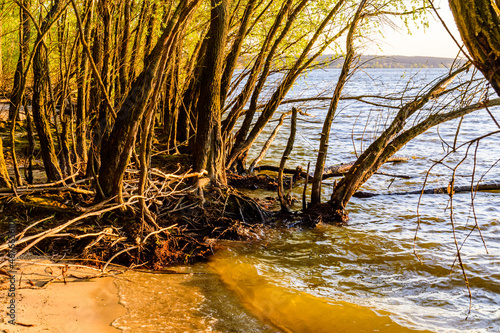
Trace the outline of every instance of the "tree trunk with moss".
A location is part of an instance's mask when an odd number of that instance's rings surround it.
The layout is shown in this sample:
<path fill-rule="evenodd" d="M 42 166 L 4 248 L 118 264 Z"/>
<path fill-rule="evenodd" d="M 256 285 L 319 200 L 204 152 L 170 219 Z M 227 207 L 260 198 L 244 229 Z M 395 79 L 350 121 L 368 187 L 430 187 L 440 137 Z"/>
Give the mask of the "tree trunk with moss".
<path fill-rule="evenodd" d="M 461 37 L 474 61 L 474 65 L 480 70 L 498 94 L 500 96 L 500 0 L 449 0 L 450 7 L 454 16 Z"/>

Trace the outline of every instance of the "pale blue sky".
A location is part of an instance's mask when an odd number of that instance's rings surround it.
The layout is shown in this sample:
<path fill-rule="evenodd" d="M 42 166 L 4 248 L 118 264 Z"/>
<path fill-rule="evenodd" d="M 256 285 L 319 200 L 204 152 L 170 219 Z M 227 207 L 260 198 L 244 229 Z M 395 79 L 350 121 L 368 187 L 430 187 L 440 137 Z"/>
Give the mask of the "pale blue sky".
<path fill-rule="evenodd" d="M 382 50 L 379 50 L 374 47 L 368 49 L 364 54 L 389 55 L 422 56 L 447 57 L 454 58 L 458 52 L 458 47 L 446 31 L 439 20 L 434 16 L 429 18 L 430 27 L 424 31 L 423 28 L 412 28 L 412 35 L 408 35 L 406 30 L 394 31 L 388 28 L 384 30 L 385 36 L 384 40 L 379 40 L 379 45 Z M 453 16 L 446 0 L 434 1 L 439 13 L 457 40 L 461 43 L 460 36 L 454 22 Z"/>

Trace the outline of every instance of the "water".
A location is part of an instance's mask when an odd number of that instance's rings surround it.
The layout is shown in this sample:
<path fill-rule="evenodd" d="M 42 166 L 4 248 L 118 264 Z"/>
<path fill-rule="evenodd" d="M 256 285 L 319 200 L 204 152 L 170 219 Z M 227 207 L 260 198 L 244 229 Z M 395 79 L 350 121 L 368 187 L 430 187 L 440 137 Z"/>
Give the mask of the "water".
<path fill-rule="evenodd" d="M 163 331 L 282 332 L 500 332 L 500 193 L 490 192 L 455 194 L 452 204 L 447 195 L 417 195 L 391 196 L 386 193 L 420 190 L 431 166 L 451 151 L 458 125 L 456 121 L 431 130 L 407 145 L 398 155 L 411 157 L 406 163 L 388 164 L 380 170 L 387 173 L 412 175 L 411 180 L 375 175 L 361 189 L 382 194 L 368 199 L 353 198 L 348 207 L 351 219 L 346 227 L 322 225 L 310 230 L 292 229 L 271 231 L 261 240 L 243 244 L 233 242 L 226 244 L 227 249 L 218 252 L 209 265 L 186 268 L 190 274 L 180 276 L 145 276 L 140 274 L 129 278 L 130 287 L 148 284 L 142 291 L 133 294 L 133 288 L 120 288 L 124 303 L 138 300 L 151 306 L 140 311 L 138 306 L 130 305 L 131 310 L 145 326 L 135 326 L 130 318 L 121 328 L 146 327 L 145 332 L 172 322 L 177 326 Z M 386 109 L 344 100 L 332 127 L 332 136 L 327 165 L 352 161 L 383 127 L 390 112 Z M 427 69 L 417 72 L 384 69 L 364 71 L 351 79 L 346 88 L 347 93 L 354 95 L 396 92 L 404 88 L 409 77 L 413 76 L 413 87 L 420 87 L 447 70 L 441 69 Z M 474 180 L 494 181 L 499 179 L 500 167 L 494 164 L 500 157 L 498 135 L 481 140 L 477 151 L 474 145 L 456 173 L 456 184 L 470 184 L 474 172 Z M 309 105 L 307 111 L 317 118 L 300 117 L 296 147 L 286 167 L 305 166 L 314 161 L 326 105 Z M 339 70 L 313 71 L 299 81 L 287 98 L 310 97 L 333 84 Z M 456 146 L 497 129 L 486 112 L 478 112 L 464 118 Z M 427 187 L 446 186 L 451 179 L 452 169 L 463 159 L 467 146 L 444 159 L 445 164 L 432 168 L 427 179 Z M 288 133 L 288 121 L 261 164 L 278 165 Z M 471 301 L 457 257 L 458 245 L 472 296 Z M 171 298 L 180 313 L 173 315 L 166 310 L 162 300 Z M 260 139 L 264 141 L 276 123 L 271 123 Z M 322 188 L 327 199 L 331 187 L 327 185 Z M 250 160 L 257 155 L 258 151 L 251 151 Z M 279 112 L 288 110 L 291 106 L 286 104 Z M 498 109 L 491 108 L 492 114 L 498 114 Z M 449 216 L 453 206 L 453 223 Z M 184 318 L 176 324 L 174 317 Z M 270 195 L 258 191 L 256 195 Z"/>

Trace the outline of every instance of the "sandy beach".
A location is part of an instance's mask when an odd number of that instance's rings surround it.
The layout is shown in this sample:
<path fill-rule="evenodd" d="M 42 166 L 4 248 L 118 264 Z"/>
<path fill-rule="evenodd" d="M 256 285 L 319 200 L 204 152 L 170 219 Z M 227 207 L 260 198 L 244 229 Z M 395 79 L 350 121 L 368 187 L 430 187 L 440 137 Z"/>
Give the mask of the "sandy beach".
<path fill-rule="evenodd" d="M 119 303 L 118 290 L 112 277 L 108 277 L 89 279 L 78 279 L 98 273 L 90 268 L 71 267 L 65 272 L 64 264 L 55 264 L 49 260 L 40 258 L 28 260 L 21 260 L 17 261 L 16 288 L 16 325 L 8 324 L 9 319 L 7 309 L 10 300 L 8 293 L 9 277 L 1 275 L 0 280 L 0 332 L 70 332 L 74 333 L 83 332 L 120 332 L 120 330 L 112 326 L 113 321 L 126 314 L 127 310 Z M 52 280 L 57 277 L 61 277 L 64 271 L 66 283 L 62 279 Z"/>

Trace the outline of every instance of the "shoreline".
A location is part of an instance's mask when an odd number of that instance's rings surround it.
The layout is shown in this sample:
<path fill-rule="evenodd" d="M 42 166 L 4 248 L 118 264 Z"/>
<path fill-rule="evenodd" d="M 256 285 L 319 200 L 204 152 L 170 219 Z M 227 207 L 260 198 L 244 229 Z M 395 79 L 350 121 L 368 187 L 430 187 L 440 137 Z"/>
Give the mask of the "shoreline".
<path fill-rule="evenodd" d="M 56 264 L 47 259 L 38 257 L 18 261 L 16 275 L 16 325 L 8 324 L 7 305 L 10 300 L 7 294 L 8 284 L 8 277 L 4 276 L 0 279 L 0 305 L 2 309 L 0 313 L 0 332 L 70 332 L 75 333 L 82 332 L 98 332 L 107 333 L 122 332 L 112 325 L 117 319 L 127 314 L 127 309 L 120 302 L 117 285 L 114 277 L 106 277 L 87 279 L 81 279 L 96 273 L 90 268 L 66 266 L 62 264 Z M 52 280 L 56 277 L 61 276 L 62 272 L 66 275 L 65 279 Z M 40 287 L 47 283 L 45 287 Z"/>

